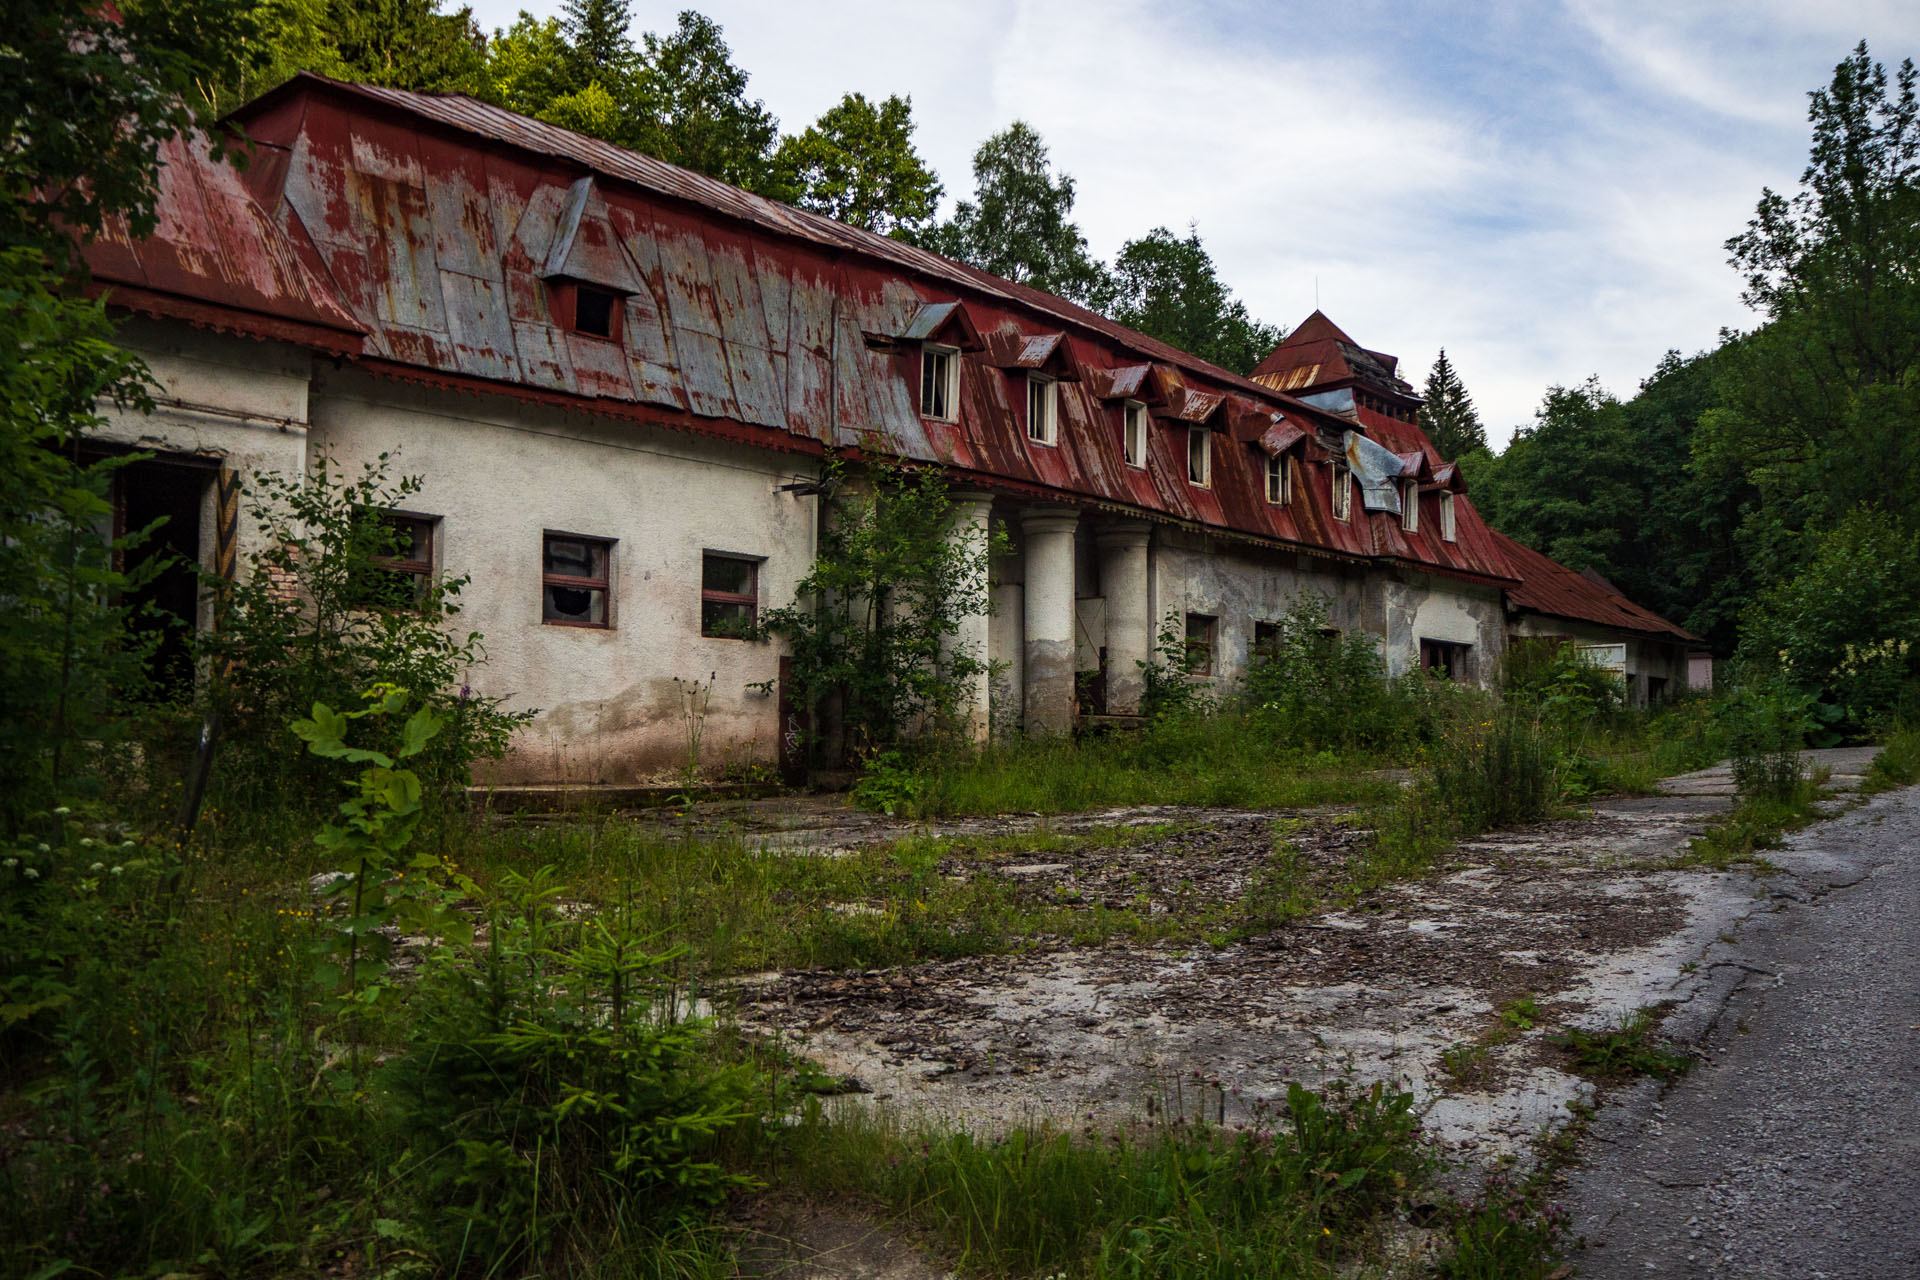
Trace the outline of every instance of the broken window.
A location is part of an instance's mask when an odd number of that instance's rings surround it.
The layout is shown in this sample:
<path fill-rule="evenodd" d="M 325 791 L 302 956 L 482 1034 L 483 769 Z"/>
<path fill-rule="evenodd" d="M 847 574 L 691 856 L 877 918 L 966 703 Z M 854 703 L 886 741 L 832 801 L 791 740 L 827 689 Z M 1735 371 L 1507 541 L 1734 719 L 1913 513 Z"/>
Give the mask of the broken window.
<path fill-rule="evenodd" d="M 1270 505 L 1285 505 L 1291 502 L 1291 477 L 1289 469 L 1289 459 L 1283 455 L 1269 455 L 1266 461 L 1266 499 Z"/>
<path fill-rule="evenodd" d="M 1449 680 L 1464 681 L 1471 678 L 1470 661 L 1472 645 L 1422 638 L 1419 642 L 1421 663 L 1424 668 L 1443 673 Z"/>
<path fill-rule="evenodd" d="M 759 562 L 752 558 L 707 552 L 703 560 L 701 634 L 708 637 L 744 639 L 753 637 L 757 621 L 757 575 Z"/>
<path fill-rule="evenodd" d="M 613 292 L 578 284 L 575 288 L 574 330 L 584 335 L 611 340 L 616 338 L 616 315 L 620 298 Z"/>
<path fill-rule="evenodd" d="M 1123 438 L 1125 461 L 1128 466 L 1145 469 L 1147 463 L 1147 427 L 1148 417 L 1146 404 L 1135 401 L 1125 401 L 1123 407 Z"/>
<path fill-rule="evenodd" d="M 1211 487 L 1211 431 L 1205 427 L 1190 427 L 1188 431 L 1188 472 L 1190 484 L 1200 487 Z"/>
<path fill-rule="evenodd" d="M 1184 656 L 1186 673 L 1197 675 L 1212 675 L 1214 670 L 1215 645 L 1217 618 L 1211 615 L 1188 612 L 1185 617 Z"/>
<path fill-rule="evenodd" d="M 1335 464 L 1332 469 L 1331 489 L 1332 515 L 1337 520 L 1345 521 L 1350 519 L 1352 494 L 1351 477 L 1349 468 L 1342 464 Z"/>
<path fill-rule="evenodd" d="M 609 570 L 612 541 L 559 533 L 547 533 L 544 537 L 543 581 L 543 622 L 555 625 L 605 628 L 610 625 L 610 585 Z"/>
<path fill-rule="evenodd" d="M 1252 651 L 1257 660 L 1272 661 L 1278 654 L 1282 638 L 1281 624 L 1273 621 L 1256 621 L 1254 625 Z"/>
<path fill-rule="evenodd" d="M 1419 526 L 1419 491 L 1417 482 L 1412 480 L 1402 481 L 1402 523 L 1404 532 L 1417 533 Z"/>
<path fill-rule="evenodd" d="M 1057 384 L 1053 379 L 1029 374 L 1027 404 L 1028 411 L 1027 426 L 1029 439 L 1039 444 L 1054 445 L 1057 441 Z"/>
<path fill-rule="evenodd" d="M 957 403 L 959 352 L 955 348 L 926 344 L 922 346 L 921 416 L 943 421 L 957 421 Z"/>
<path fill-rule="evenodd" d="M 1443 540 L 1450 542 L 1455 541 L 1456 532 L 1455 521 L 1454 494 L 1447 492 L 1442 492 L 1439 497 L 1440 533 Z"/>
<path fill-rule="evenodd" d="M 372 559 L 376 572 L 359 576 L 348 587 L 355 607 L 407 610 L 418 609 L 426 597 L 434 559 L 434 534 L 438 518 L 383 510 L 375 514 L 381 541 Z"/>

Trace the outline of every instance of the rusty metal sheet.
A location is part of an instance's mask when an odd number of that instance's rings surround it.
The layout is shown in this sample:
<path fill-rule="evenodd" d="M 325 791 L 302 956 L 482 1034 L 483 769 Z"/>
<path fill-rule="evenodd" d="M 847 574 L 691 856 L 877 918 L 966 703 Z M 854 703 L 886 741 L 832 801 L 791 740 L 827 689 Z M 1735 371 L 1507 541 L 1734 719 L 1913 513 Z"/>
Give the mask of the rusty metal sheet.
<path fill-rule="evenodd" d="M 573 185 L 556 224 L 543 274 L 547 278 L 558 277 L 600 285 L 626 295 L 642 288 L 619 237 L 609 220 L 607 207 L 590 179 L 582 178 Z"/>
<path fill-rule="evenodd" d="M 419 143 L 426 175 L 425 192 L 435 265 L 441 270 L 503 283 L 503 268 L 488 194 L 484 161 L 475 151 L 424 135 Z"/>
<path fill-rule="evenodd" d="M 1510 564 L 1519 583 L 1508 588 L 1511 599 L 1520 607 L 1552 616 L 1594 622 L 1604 626 L 1646 633 L 1669 635 L 1681 640 L 1696 641 L 1696 636 L 1543 555 L 1497 531 L 1490 531 L 1498 551 Z M 1466 499 L 1458 499 L 1455 516 L 1471 505 Z"/>
<path fill-rule="evenodd" d="M 631 400 L 635 398 L 625 349 L 619 344 L 599 338 L 575 333 L 567 333 L 566 342 L 579 392 L 584 395 L 623 400 Z"/>
<path fill-rule="evenodd" d="M 1257 439 L 1257 444 L 1264 453 L 1271 456 L 1278 456 L 1308 437 L 1305 429 L 1283 417 L 1275 419 L 1270 427 Z"/>
<path fill-rule="evenodd" d="M 834 325 L 838 297 L 826 268 L 795 264 L 790 268 L 788 296 L 788 430 L 830 443 L 833 437 L 835 404 L 832 388 Z"/>
<path fill-rule="evenodd" d="M 766 327 L 768 348 L 772 353 L 783 354 L 788 350 L 792 285 L 788 267 L 767 245 L 756 242 L 751 246 L 753 255 L 752 266 L 754 278 L 760 293 L 762 313 Z"/>
<path fill-rule="evenodd" d="M 768 325 L 760 288 L 741 244 L 716 237 L 708 237 L 708 261 L 713 283 L 713 295 L 722 333 L 735 398 L 744 421 L 783 429 L 787 423 L 785 380 L 775 375 L 768 343 Z"/>
<path fill-rule="evenodd" d="M 705 243 L 697 231 L 658 228 L 655 235 L 674 351 L 690 411 L 708 417 L 734 417 L 738 411 L 722 338 Z"/>
<path fill-rule="evenodd" d="M 452 271 L 441 272 L 441 283 L 455 362 L 461 373 L 509 381 L 522 376 L 504 284 Z"/>

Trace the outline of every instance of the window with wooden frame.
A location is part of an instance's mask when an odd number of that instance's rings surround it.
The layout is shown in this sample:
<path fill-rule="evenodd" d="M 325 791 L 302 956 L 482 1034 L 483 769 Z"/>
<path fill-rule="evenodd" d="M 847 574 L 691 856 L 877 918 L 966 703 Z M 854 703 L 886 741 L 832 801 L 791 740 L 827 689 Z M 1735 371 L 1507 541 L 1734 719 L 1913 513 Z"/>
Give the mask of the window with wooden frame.
<path fill-rule="evenodd" d="M 1123 424 L 1123 446 L 1126 465 L 1139 469 L 1147 468 L 1148 440 L 1148 410 L 1145 404 L 1138 401 L 1128 400 L 1123 402 L 1122 414 Z"/>
<path fill-rule="evenodd" d="M 757 624 L 759 558 L 706 551 L 703 557 L 701 629 L 702 636 L 717 638 L 750 639 L 754 636 Z"/>
<path fill-rule="evenodd" d="M 1335 464 L 1331 469 L 1331 505 L 1333 518 L 1342 521 L 1351 520 L 1352 493 L 1351 478 L 1349 468 L 1343 464 Z"/>
<path fill-rule="evenodd" d="M 1198 487 L 1211 487 L 1211 475 L 1212 432 L 1204 426 L 1193 426 L 1188 429 L 1187 463 L 1189 483 Z"/>
<path fill-rule="evenodd" d="M 1184 665 L 1187 675 L 1212 675 L 1214 671 L 1216 637 L 1218 620 L 1216 616 L 1190 612 L 1185 615 L 1184 644 Z"/>
<path fill-rule="evenodd" d="M 573 331 L 583 335 L 611 341 L 619 340 L 619 318 L 622 300 L 618 293 L 584 284 L 575 284 L 573 288 Z"/>
<path fill-rule="evenodd" d="M 923 343 L 921 350 L 921 393 L 920 412 L 922 416 L 941 421 L 956 421 L 958 416 L 958 382 L 960 354 L 957 348 Z"/>
<path fill-rule="evenodd" d="M 389 511 L 370 512 L 378 523 L 379 548 L 369 557 L 376 572 L 355 575 L 348 588 L 354 607 L 366 609 L 418 610 L 424 602 L 434 566 L 434 536 L 437 517 Z"/>
<path fill-rule="evenodd" d="M 610 564 L 613 541 L 550 531 L 543 536 L 542 622 L 552 625 L 603 628 L 611 626 Z"/>
<path fill-rule="evenodd" d="M 1289 458 L 1283 454 L 1267 456 L 1265 469 L 1266 485 L 1266 500 L 1271 505 L 1288 505 L 1292 499 L 1292 478 Z"/>
<path fill-rule="evenodd" d="M 1052 446 L 1057 443 L 1058 392 L 1056 380 L 1032 373 L 1027 380 L 1027 430 L 1029 439 L 1036 443 Z"/>
<path fill-rule="evenodd" d="M 1456 541 L 1454 495 L 1450 492 L 1442 491 L 1439 496 L 1440 533 L 1443 540 L 1449 542 Z"/>
<path fill-rule="evenodd" d="M 1420 504 L 1420 495 L 1417 481 L 1406 480 L 1401 482 L 1402 494 L 1402 524 L 1404 532 L 1417 533 L 1419 528 Z"/>
<path fill-rule="evenodd" d="M 1422 667 L 1443 674 L 1450 680 L 1463 681 L 1471 678 L 1471 646 L 1466 644 L 1421 638 L 1419 644 Z"/>

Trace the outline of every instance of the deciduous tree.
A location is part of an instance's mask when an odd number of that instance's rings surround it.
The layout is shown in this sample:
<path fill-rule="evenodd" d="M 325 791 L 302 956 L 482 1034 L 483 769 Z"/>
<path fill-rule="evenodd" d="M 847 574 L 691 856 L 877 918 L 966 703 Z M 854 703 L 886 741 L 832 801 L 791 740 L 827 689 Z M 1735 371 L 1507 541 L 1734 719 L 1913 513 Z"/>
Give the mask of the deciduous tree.
<path fill-rule="evenodd" d="M 960 202 L 952 218 L 935 229 L 926 239 L 929 247 L 1001 277 L 1084 303 L 1097 302 L 1107 289 L 1105 269 L 1089 255 L 1084 235 L 1071 219 L 1075 185 L 1069 174 L 1054 175 L 1047 148 L 1039 134 L 1028 124 L 1018 121 L 985 141 L 974 154 L 975 197 Z"/>
<path fill-rule="evenodd" d="M 1109 312 L 1119 322 L 1236 373 L 1246 374 L 1284 338 L 1284 330 L 1255 320 L 1219 279 L 1214 263 L 1193 226 L 1184 239 L 1161 227 L 1125 244 L 1114 261 Z"/>
<path fill-rule="evenodd" d="M 871 231 L 909 236 L 924 229 L 933 218 L 944 187 L 914 147 L 910 99 L 893 95 L 876 104 L 858 93 L 849 93 L 802 133 L 782 141 L 774 166 L 801 206 Z"/>

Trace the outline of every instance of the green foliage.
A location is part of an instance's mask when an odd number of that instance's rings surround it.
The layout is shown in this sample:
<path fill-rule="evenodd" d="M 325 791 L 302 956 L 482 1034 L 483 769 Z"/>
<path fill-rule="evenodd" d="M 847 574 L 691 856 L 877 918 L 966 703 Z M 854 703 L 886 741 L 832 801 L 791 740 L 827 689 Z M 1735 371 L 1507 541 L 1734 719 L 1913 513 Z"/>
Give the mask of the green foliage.
<path fill-rule="evenodd" d="M 1390 681 L 1375 641 L 1363 633 L 1342 633 L 1329 626 L 1323 597 L 1304 591 L 1292 600 L 1272 642 L 1262 648 L 1243 680 L 1240 695 L 1250 714 L 1283 746 L 1308 750 L 1400 752 L 1432 737 L 1445 717 L 1448 705 L 1467 695 L 1465 690 L 1428 677 L 1424 671 L 1412 672 L 1397 681 Z"/>
<path fill-rule="evenodd" d="M 1659 1039 L 1652 1011 L 1641 1009 L 1622 1015 L 1614 1026 L 1600 1032 L 1573 1028 L 1549 1038 L 1550 1042 L 1571 1052 L 1575 1056 L 1577 1070 L 1602 1080 L 1619 1080 L 1638 1075 L 1651 1075 L 1664 1079 L 1672 1079 L 1687 1072 L 1693 1063 L 1689 1056 L 1669 1047 Z"/>
<path fill-rule="evenodd" d="M 247 506 L 256 523 L 257 539 L 236 582 L 209 581 L 219 597 L 215 628 L 201 638 L 202 656 L 215 676 L 207 682 L 207 695 L 223 716 L 225 741 L 215 779 L 223 794 L 241 796 L 267 788 L 296 803 L 311 803 L 332 788 L 328 770 L 286 760 L 287 725 L 342 689 L 404 688 L 444 726 L 413 768 L 437 788 L 463 784 L 471 761 L 503 752 L 513 728 L 533 713 L 502 711 L 501 700 L 476 696 L 464 682 L 485 659 L 478 632 L 461 636 L 450 628 L 466 578 L 400 576 L 382 564 L 399 551 L 399 532 L 385 513 L 405 506 L 422 482 L 416 477 L 388 478 L 389 458 L 383 454 L 354 477 L 341 473 L 323 457 L 305 478 L 258 474 L 247 487 Z"/>
<path fill-rule="evenodd" d="M 1196 676 L 1207 657 L 1186 634 L 1184 616 L 1179 610 L 1170 610 L 1161 622 L 1150 658 L 1137 663 L 1142 682 L 1140 713 L 1151 720 L 1202 714 L 1214 708 L 1213 690 Z"/>
<path fill-rule="evenodd" d="M 1286 335 L 1282 328 L 1257 322 L 1222 283 L 1195 227 L 1182 240 L 1163 226 L 1123 245 L 1112 266 L 1112 293 L 1102 309 L 1121 323 L 1238 374 L 1247 375 Z"/>
<path fill-rule="evenodd" d="M 339 873 L 323 893 L 345 910 L 324 921 L 312 950 L 321 986 L 338 992 L 347 1005 L 368 1005 L 393 998 L 396 989 L 384 979 L 395 932 L 455 940 L 471 936 L 466 918 L 453 909 L 454 889 L 435 882 L 442 862 L 429 852 L 407 856 L 423 812 L 421 779 L 399 762 L 421 756 L 446 723 L 430 706 L 418 707 L 404 720 L 389 751 L 348 745 L 347 736 L 355 721 L 381 726 L 397 723 L 409 701 L 407 690 L 378 685 L 363 696 L 364 706 L 342 713 L 316 701 L 310 718 L 294 721 L 292 729 L 314 757 L 364 765 L 338 810 L 342 821 L 324 823 L 315 841 Z"/>
<path fill-rule="evenodd" d="M 1087 304 L 1097 300 L 1106 289 L 1104 268 L 1088 254 L 1086 239 L 1071 218 L 1074 201 L 1074 181 L 1068 174 L 1054 175 L 1045 142 L 1029 124 L 1018 121 L 983 142 L 973 156 L 974 198 L 960 201 L 952 217 L 920 238 L 924 246 L 1006 279 Z"/>
<path fill-rule="evenodd" d="M 1023 1127 L 996 1139 L 951 1132 L 900 1133 L 877 1122 L 843 1118 L 830 1126 L 814 1118 L 794 1133 L 794 1178 L 805 1185 L 843 1188 L 877 1199 L 926 1227 L 954 1254 L 982 1273 L 1000 1275 L 1291 1277 L 1335 1273 L 1353 1232 L 1422 1184 L 1432 1165 L 1418 1141 L 1411 1095 L 1338 1083 L 1323 1094 L 1292 1085 L 1283 1101 L 1252 1103 L 1250 1124 L 1230 1128 L 1187 1117 L 1178 1102 L 1169 1102 L 1170 1118 L 1145 1132 L 1073 1135 Z M 1224 1092 L 1218 1082 L 1193 1080 L 1196 1110 L 1205 1115 Z"/>
<path fill-rule="evenodd" d="M 798 205 L 857 227 L 910 239 L 926 230 L 934 216 L 944 187 L 914 146 L 911 99 L 893 95 L 875 104 L 859 93 L 848 93 L 803 132 L 783 139 L 774 158 L 774 168 Z"/>
<path fill-rule="evenodd" d="M 1752 680 L 1740 686 L 1721 711 L 1732 762 L 1733 780 L 1742 796 L 1751 800 L 1789 801 L 1801 793 L 1804 775 L 1800 757 L 1809 733 L 1819 724 L 1814 697 L 1777 677 L 1768 681 Z"/>
<path fill-rule="evenodd" d="M 1456 460 L 1487 446 L 1485 430 L 1466 390 L 1442 347 L 1429 374 L 1424 391 L 1424 403 L 1420 412 L 1420 424 L 1443 458 Z"/>
<path fill-rule="evenodd" d="M 969 712 L 974 678 L 986 670 L 986 658 L 955 643 L 962 618 L 989 610 L 988 566 L 994 538 L 956 536 L 956 508 L 943 477 L 933 469 L 912 470 L 874 459 L 855 482 L 838 463 L 827 466 L 828 507 L 814 566 L 797 586 L 795 602 L 764 614 L 765 630 L 786 640 L 792 652 L 796 694 L 811 705 L 833 697 L 848 754 L 858 757 L 916 735 L 930 740 L 956 734 Z"/>
<path fill-rule="evenodd" d="M 1862 729 L 1895 706 L 1905 686 L 1920 674 L 1920 567 L 1920 533 L 1904 528 L 1891 514 L 1862 506 L 1849 511 L 1833 528 L 1811 539 L 1811 552 L 1802 569 L 1761 593 L 1744 620 L 1741 655 L 1753 669 L 1773 670 L 1840 710 L 1848 725 Z"/>
<path fill-rule="evenodd" d="M 1565 1273 L 1560 1262 L 1571 1217 L 1557 1204 L 1542 1204 L 1539 1187 L 1513 1184 L 1505 1173 L 1488 1174 L 1479 1195 L 1450 1207 L 1447 1216 L 1448 1245 L 1436 1268 L 1442 1280 L 1550 1280 Z"/>
<path fill-rule="evenodd" d="M 1555 749 L 1537 714 L 1525 707 L 1508 704 L 1493 708 L 1484 718 L 1468 718 L 1451 727 L 1431 750 L 1415 781 L 1412 801 L 1445 815 L 1445 822 L 1458 835 L 1470 835 L 1545 819 L 1561 796 Z"/>
<path fill-rule="evenodd" d="M 752 1117 L 747 1073 L 711 1062 L 706 1024 L 683 1017 L 684 994 L 668 977 L 678 952 L 656 949 L 635 925 L 630 902 L 589 919 L 570 919 L 557 908 L 564 888 L 544 870 L 506 876 L 480 956 L 451 955 L 431 968 L 409 1043 L 381 1071 L 377 1087 L 407 1148 L 409 1224 L 449 1272 L 527 1268 L 585 1259 L 618 1234 L 709 1207 L 747 1180 L 724 1170 L 715 1158 L 717 1140 Z"/>
<path fill-rule="evenodd" d="M 849 798 L 856 806 L 891 816 L 908 812 L 921 791 L 921 780 L 900 751 L 882 751 L 865 761 L 860 777 L 852 789 Z"/>
<path fill-rule="evenodd" d="M 1903 726 L 1891 732 L 1871 763 L 1862 788 L 1863 793 L 1871 794 L 1920 782 L 1920 730 Z"/>
<path fill-rule="evenodd" d="M 484 36 L 467 6 L 442 15 L 438 0 L 332 0 L 325 9 L 326 27 L 347 79 L 421 91 L 473 93 L 484 84 L 486 61 Z"/>
<path fill-rule="evenodd" d="M 632 83 L 628 133 L 613 141 L 762 194 L 787 196 L 774 171 L 773 158 L 779 124 L 760 101 L 746 98 L 747 73 L 735 65 L 718 24 L 698 13 L 687 9 L 679 14 L 675 30 L 666 34 L 648 33 L 644 36 L 640 70 Z"/>

